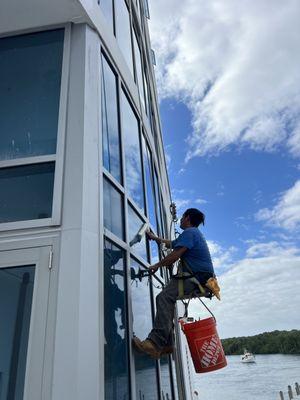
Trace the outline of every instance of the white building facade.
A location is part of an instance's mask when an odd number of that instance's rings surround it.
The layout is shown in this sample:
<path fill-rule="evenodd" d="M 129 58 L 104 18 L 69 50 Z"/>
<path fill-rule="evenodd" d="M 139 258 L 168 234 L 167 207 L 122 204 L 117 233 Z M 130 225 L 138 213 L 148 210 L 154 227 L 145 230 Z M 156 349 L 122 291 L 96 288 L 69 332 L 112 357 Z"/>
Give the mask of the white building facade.
<path fill-rule="evenodd" d="M 161 236 L 171 236 L 170 194 L 162 141 L 147 20 L 149 13 L 147 0 L 25 0 L 1 0 L 0 5 L 0 322 L 0 400 L 145 400 L 190 399 L 190 386 L 185 376 L 185 351 L 156 361 L 135 353 L 131 345 L 132 334 L 144 338 L 152 327 L 155 310 L 155 296 L 168 278 L 162 271 L 152 280 L 142 273 L 161 256 L 159 247 L 145 238 L 145 226 Z M 176 335 L 179 350 L 181 335 Z"/>

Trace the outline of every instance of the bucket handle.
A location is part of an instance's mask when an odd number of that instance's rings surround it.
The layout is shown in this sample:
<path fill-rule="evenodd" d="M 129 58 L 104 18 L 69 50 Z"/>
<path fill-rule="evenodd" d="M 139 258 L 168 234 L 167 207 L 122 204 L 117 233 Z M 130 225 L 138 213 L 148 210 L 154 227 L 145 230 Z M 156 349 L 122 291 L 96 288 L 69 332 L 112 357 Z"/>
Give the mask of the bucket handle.
<path fill-rule="evenodd" d="M 183 299 L 182 302 L 185 308 L 184 317 L 185 318 L 189 317 L 188 316 L 188 309 L 191 298 L 191 296 L 186 303 Z M 200 297 L 198 297 L 199 300 L 202 304 L 208 311 L 212 316 L 216 324 L 216 319 L 214 315 L 207 305 L 202 301 Z"/>
<path fill-rule="evenodd" d="M 202 298 L 198 297 L 199 300 L 202 304 L 208 311 L 212 316 L 215 322 L 216 322 L 216 319 L 214 315 L 210 309 L 208 307 L 201 299 Z"/>

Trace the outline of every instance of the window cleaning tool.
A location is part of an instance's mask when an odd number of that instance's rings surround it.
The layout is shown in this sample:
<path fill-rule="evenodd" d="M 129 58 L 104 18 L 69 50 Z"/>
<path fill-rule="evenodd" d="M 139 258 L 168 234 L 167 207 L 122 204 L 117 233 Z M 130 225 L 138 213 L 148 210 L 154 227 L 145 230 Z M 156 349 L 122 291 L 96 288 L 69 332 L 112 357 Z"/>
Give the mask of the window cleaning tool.
<path fill-rule="evenodd" d="M 187 339 L 191 355 L 196 373 L 202 373 L 214 371 L 225 367 L 227 363 L 224 351 L 216 327 L 216 321 L 214 317 L 210 317 L 205 319 L 193 322 L 189 322 L 188 318 L 180 320 L 181 328 Z"/>
<path fill-rule="evenodd" d="M 148 224 L 146 223 L 144 223 L 138 232 L 135 236 L 130 242 L 130 247 L 131 247 L 142 240 L 142 238 L 148 228 Z"/>

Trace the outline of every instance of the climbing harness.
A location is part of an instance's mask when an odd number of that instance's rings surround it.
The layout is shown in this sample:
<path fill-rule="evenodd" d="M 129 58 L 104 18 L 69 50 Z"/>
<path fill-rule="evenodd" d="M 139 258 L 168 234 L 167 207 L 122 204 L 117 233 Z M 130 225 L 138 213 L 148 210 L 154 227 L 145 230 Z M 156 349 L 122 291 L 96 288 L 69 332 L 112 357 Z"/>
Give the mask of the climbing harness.
<path fill-rule="evenodd" d="M 212 316 L 215 319 L 214 315 L 211 311 L 202 300 L 201 297 L 206 297 L 212 300 L 213 294 L 208 288 L 203 287 L 200 283 L 195 277 L 190 268 L 185 263 L 185 267 L 187 268 L 189 272 L 182 272 L 182 263 L 179 263 L 177 276 L 172 278 L 178 279 L 178 299 L 183 303 L 184 309 L 184 313 L 183 318 L 188 318 L 188 308 L 191 300 L 194 299 L 199 299 L 199 300 Z M 198 286 L 196 290 L 192 291 L 189 295 L 184 295 L 184 280 L 188 279 L 193 282 Z"/>

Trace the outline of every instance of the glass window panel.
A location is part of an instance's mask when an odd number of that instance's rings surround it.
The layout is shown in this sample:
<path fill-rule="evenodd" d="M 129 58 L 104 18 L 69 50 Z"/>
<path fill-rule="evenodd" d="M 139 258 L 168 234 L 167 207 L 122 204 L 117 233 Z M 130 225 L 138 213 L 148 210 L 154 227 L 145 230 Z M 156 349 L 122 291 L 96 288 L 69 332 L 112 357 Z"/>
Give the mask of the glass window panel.
<path fill-rule="evenodd" d="M 100 6 L 112 30 L 113 30 L 113 0 L 98 0 L 98 4 L 100 1 Z"/>
<path fill-rule="evenodd" d="M 174 388 L 174 393 L 175 395 L 174 400 L 178 400 L 178 388 L 177 383 L 176 368 L 175 361 L 172 355 L 171 358 L 171 366 Z"/>
<path fill-rule="evenodd" d="M 169 356 L 167 355 L 163 355 L 160 359 L 160 367 L 161 386 L 162 398 L 165 399 L 169 398 L 171 400 L 172 398 L 171 385 L 171 381 L 169 365 Z M 152 286 L 154 298 L 160 293 L 163 288 L 162 284 L 153 276 L 152 279 Z M 158 251 L 157 251 L 153 254 L 157 254 L 156 256 L 152 254 L 152 258 L 154 261 L 151 260 L 151 263 L 156 262 L 158 261 Z M 154 307 L 156 313 L 156 304 L 154 301 Z"/>
<path fill-rule="evenodd" d="M 144 9 L 145 15 L 149 20 L 150 18 L 150 14 L 148 0 L 144 0 Z"/>
<path fill-rule="evenodd" d="M 169 398 L 171 400 L 172 398 L 171 380 L 170 371 L 170 367 L 169 363 L 170 357 L 167 355 L 163 355 L 160 359 L 160 370 L 161 384 L 161 388 L 162 398 L 165 399 Z M 154 298 L 160 293 L 163 288 L 163 286 L 153 275 L 152 280 L 152 286 Z M 158 255 L 157 244 L 156 246 L 156 251 L 153 245 L 152 247 L 153 251 L 151 255 L 151 263 L 158 261 Z M 154 302 L 155 313 L 156 311 L 156 302 Z"/>
<path fill-rule="evenodd" d="M 139 92 L 140 98 L 146 113 L 147 113 L 147 111 L 145 107 L 145 95 L 143 77 L 142 61 L 141 56 L 141 52 L 138 43 L 136 35 L 136 32 L 134 31 L 133 39 L 134 41 L 134 45 L 135 57 L 136 67 L 137 81 Z"/>
<path fill-rule="evenodd" d="M 48 163 L 44 163 L 5 168 L 0 169 L 0 223 L 27 220 L 46 218 L 50 218 L 52 214 L 53 191 L 55 164 L 53 161 Z"/>
<path fill-rule="evenodd" d="M 145 223 L 138 215 L 130 205 L 128 205 L 128 219 L 129 239 L 129 243 L 132 250 L 141 257 L 147 261 L 147 255 L 145 235 Z"/>
<path fill-rule="evenodd" d="M 153 240 L 149 240 L 150 253 L 151 259 L 151 264 L 154 264 L 158 262 L 159 260 L 159 251 L 158 244 Z"/>
<path fill-rule="evenodd" d="M 162 192 L 161 194 L 160 192 L 160 203 L 161 213 L 160 217 L 161 217 L 162 230 L 164 234 L 165 236 L 166 234 L 166 232 L 167 228 L 165 216 L 166 216 L 165 209 L 163 202 Z"/>
<path fill-rule="evenodd" d="M 151 129 L 151 133 L 154 138 L 156 136 L 155 123 L 155 118 L 153 110 L 151 103 L 151 99 L 150 98 L 149 107 L 150 123 Z"/>
<path fill-rule="evenodd" d="M 145 182 L 147 201 L 147 215 L 151 224 L 153 228 L 157 230 L 157 223 L 155 211 L 155 205 L 154 188 L 151 157 L 150 155 L 150 151 L 147 144 L 146 143 L 144 137 L 143 139 L 143 148 L 144 164 L 145 178 Z"/>
<path fill-rule="evenodd" d="M 148 240 L 150 252 L 150 261 L 152 265 L 158 262 L 160 258 L 159 253 L 159 247 L 156 242 L 152 240 Z M 164 279 L 163 272 L 165 268 L 160 268 L 156 275 L 157 276 L 164 281 Z"/>
<path fill-rule="evenodd" d="M 166 235 L 170 234 L 170 226 L 168 224 L 168 220 L 166 211 L 166 207 L 164 207 L 163 199 L 161 195 L 162 216 L 162 220 L 165 232 L 166 232 Z"/>
<path fill-rule="evenodd" d="M 125 0 L 118 0 L 116 8 L 115 6 L 116 20 L 116 34 L 118 43 L 129 68 L 133 76 L 133 62 L 132 47 L 131 40 L 130 21 L 129 12 Z"/>
<path fill-rule="evenodd" d="M 162 235 L 163 237 L 164 233 L 162 223 L 161 202 L 160 204 L 160 192 L 158 183 L 158 179 L 156 171 L 155 170 L 154 177 L 155 186 L 156 200 L 156 207 L 158 215 L 158 225 L 159 235 Z"/>
<path fill-rule="evenodd" d="M 138 121 L 124 93 L 122 91 L 122 115 L 123 139 L 125 155 L 126 177 L 126 183 L 128 194 L 137 204 L 144 211 L 144 198 L 142 174 L 142 170 L 140 146 L 139 131 Z"/>
<path fill-rule="evenodd" d="M 161 388 L 162 398 L 165 399 L 172 399 L 171 379 L 170 375 L 169 356 L 165 355 L 160 359 L 160 370 L 161 384 Z"/>
<path fill-rule="evenodd" d="M 129 387 L 128 354 L 127 350 L 128 346 L 126 314 L 126 302 L 125 279 L 126 275 L 125 252 L 112 244 L 109 241 L 105 241 L 104 248 L 104 300 L 105 342 L 105 400 L 129 400 Z"/>
<path fill-rule="evenodd" d="M 1 399 L 23 399 L 27 353 L 33 292 L 35 268 L 32 264 L 31 266 L 4 268 L 0 268 L 0 319 L 1 323 L 0 336 L 0 393 Z"/>
<path fill-rule="evenodd" d="M 113 186 L 105 177 L 103 180 L 103 190 L 104 200 L 103 204 L 104 218 L 104 226 L 113 233 L 117 236 L 124 240 L 124 227 L 123 204 L 123 199 L 121 194 Z"/>
<path fill-rule="evenodd" d="M 140 5 L 139 0 L 136 1 L 137 11 L 137 15 L 140 21 L 140 15 L 141 17 L 140 10 Z"/>
<path fill-rule="evenodd" d="M 101 89 L 102 97 L 102 135 L 103 141 L 102 145 L 103 149 L 103 166 L 121 183 L 121 166 L 120 143 L 120 137 L 118 117 L 117 78 L 104 57 L 102 55 L 102 91 Z"/>
<path fill-rule="evenodd" d="M 149 277 L 140 278 L 139 271 L 144 269 L 141 265 L 132 259 L 131 262 L 131 275 L 132 279 L 131 290 L 132 308 L 133 330 L 134 334 L 141 339 L 145 339 L 152 328 L 151 307 L 150 287 L 148 281 Z M 148 356 L 134 351 L 136 376 L 136 399 L 151 400 L 158 399 L 156 371 L 156 365 L 155 360 Z"/>
<path fill-rule="evenodd" d="M 151 114 L 150 113 L 149 107 L 148 92 L 148 82 L 145 74 L 143 71 L 143 78 L 145 90 L 145 110 L 147 115 Z"/>
<path fill-rule="evenodd" d="M 0 111 L 0 160 L 11 159 L 56 153 L 57 134 L 63 49 L 64 30 L 56 30 L 0 39 Z"/>

